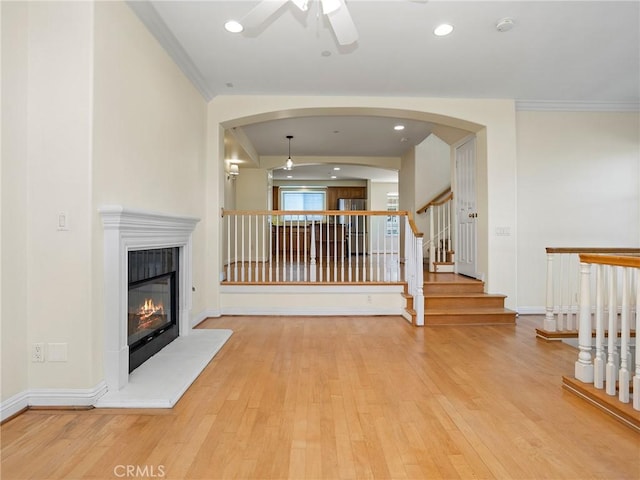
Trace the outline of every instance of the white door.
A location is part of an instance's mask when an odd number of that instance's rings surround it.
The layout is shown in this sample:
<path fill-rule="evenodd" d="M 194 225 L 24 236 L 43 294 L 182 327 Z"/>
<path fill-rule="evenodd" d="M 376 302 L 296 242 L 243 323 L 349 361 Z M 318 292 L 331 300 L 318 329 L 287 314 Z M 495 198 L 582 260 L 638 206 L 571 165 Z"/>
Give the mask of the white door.
<path fill-rule="evenodd" d="M 456 188 L 455 192 L 457 220 L 457 246 L 455 250 L 455 260 L 457 273 L 477 278 L 477 213 L 476 190 L 476 142 L 475 136 L 456 148 Z"/>

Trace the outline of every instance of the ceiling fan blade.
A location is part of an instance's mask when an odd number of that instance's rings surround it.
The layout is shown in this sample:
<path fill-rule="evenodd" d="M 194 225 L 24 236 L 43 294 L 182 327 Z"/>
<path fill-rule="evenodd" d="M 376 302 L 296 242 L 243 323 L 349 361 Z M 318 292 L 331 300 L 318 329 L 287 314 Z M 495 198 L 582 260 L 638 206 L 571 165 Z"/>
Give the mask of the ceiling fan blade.
<path fill-rule="evenodd" d="M 332 27 L 335 35 L 340 45 L 348 45 L 353 43 L 358 40 L 358 32 L 346 5 L 344 0 L 339 0 L 341 4 L 340 8 L 328 14 L 327 16 Z"/>
<path fill-rule="evenodd" d="M 264 22 L 289 0 L 263 0 L 258 4 L 244 16 L 240 22 L 246 30 L 258 27 Z"/>

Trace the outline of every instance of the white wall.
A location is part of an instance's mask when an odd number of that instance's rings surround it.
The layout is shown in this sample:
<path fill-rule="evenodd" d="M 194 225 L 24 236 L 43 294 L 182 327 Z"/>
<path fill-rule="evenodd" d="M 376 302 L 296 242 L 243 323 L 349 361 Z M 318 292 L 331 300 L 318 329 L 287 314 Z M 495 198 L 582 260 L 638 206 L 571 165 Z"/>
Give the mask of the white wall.
<path fill-rule="evenodd" d="M 424 213 L 419 215 L 414 212 L 420 208 L 451 185 L 452 178 L 451 169 L 451 147 L 435 135 L 431 134 L 425 140 L 415 147 L 415 208 L 412 212 L 418 229 L 424 233 L 428 232 L 428 215 Z"/>
<path fill-rule="evenodd" d="M 205 248 L 204 206 L 206 103 L 196 90 L 127 5 L 120 2 L 97 2 L 95 19 L 95 45 L 93 207 L 94 316 L 97 328 L 102 332 L 103 234 L 102 222 L 97 210 L 101 205 L 118 204 L 127 207 L 202 218 L 193 235 L 193 277 L 192 316 L 207 310 L 202 294 L 206 289 L 204 278 Z M 96 334 L 96 351 L 101 353 L 103 340 Z M 96 374 L 100 378 L 102 372 L 100 368 Z"/>
<path fill-rule="evenodd" d="M 22 57 L 19 69 L 27 68 L 24 73 L 27 103 L 18 107 L 26 119 L 21 135 L 26 156 L 7 159 L 19 172 L 19 180 L 25 188 L 26 199 L 16 202 L 13 214 L 24 216 L 23 221 L 12 234 L 25 240 L 24 247 L 17 249 L 25 256 L 17 259 L 24 270 L 24 291 L 18 290 L 19 296 L 13 310 L 16 317 L 2 320 L 22 323 L 27 332 L 26 343 L 29 349 L 34 342 L 68 344 L 67 362 L 31 363 L 28 355 L 2 359 L 4 367 L 21 369 L 26 363 L 29 388 L 79 388 L 92 386 L 92 321 L 90 228 L 91 208 L 91 123 L 93 3 L 36 3 L 28 2 L 21 27 L 27 41 L 18 47 Z M 57 230 L 58 212 L 67 212 L 68 230 Z"/>
<path fill-rule="evenodd" d="M 392 243 L 390 237 L 383 239 L 386 228 L 387 216 L 376 216 L 371 218 L 370 233 L 370 251 L 376 252 L 381 251 L 385 248 L 390 251 L 396 251 L 398 248 L 398 243 Z M 398 182 L 370 182 L 369 187 L 369 209 L 375 211 L 382 211 L 387 210 L 387 206 L 388 194 L 398 193 Z M 397 237 L 392 238 L 395 242 Z"/>
<path fill-rule="evenodd" d="M 519 308 L 524 312 L 541 311 L 545 304 L 546 247 L 640 247 L 640 125 L 638 113 L 596 113 L 524 112 L 517 113 L 518 163 L 518 276 Z"/>
<path fill-rule="evenodd" d="M 92 391 L 103 379 L 103 231 L 97 208 L 105 204 L 120 204 L 127 207 L 204 217 L 204 170 L 206 103 L 124 2 L 2 2 L 2 41 L 3 119 L 3 135 L 12 139 L 2 147 L 2 258 L 3 292 L 2 319 L 2 399 L 35 391 Z M 67 344 L 67 362 L 50 362 L 46 346 L 44 363 L 31 363 L 29 353 L 34 342 Z M 194 283 L 204 290 L 204 228 L 196 229 L 194 241 Z M 58 230 L 58 212 L 67 213 L 68 230 Z M 197 292 L 194 298 L 194 311 L 206 309 Z"/>
<path fill-rule="evenodd" d="M 28 386 L 28 365 L 26 308 L 27 304 L 27 272 L 25 266 L 27 262 L 27 160 L 28 121 L 27 117 L 28 3 L 10 2 L 0 2 L 2 44 L 1 57 L 2 63 L 1 92 L 2 111 L 1 190 L 1 295 L 0 326 L 2 335 L 1 352 L 1 401 L 26 390 Z"/>

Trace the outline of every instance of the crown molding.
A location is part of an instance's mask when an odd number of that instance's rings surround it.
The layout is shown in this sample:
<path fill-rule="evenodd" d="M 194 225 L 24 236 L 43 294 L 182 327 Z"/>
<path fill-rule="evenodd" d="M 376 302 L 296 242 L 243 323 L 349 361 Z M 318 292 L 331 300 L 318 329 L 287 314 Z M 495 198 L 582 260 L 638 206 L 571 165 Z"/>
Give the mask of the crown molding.
<path fill-rule="evenodd" d="M 611 102 L 589 101 L 552 101 L 530 100 L 519 100 L 515 102 L 516 111 L 554 111 L 558 112 L 562 111 L 567 112 L 640 112 L 640 102 Z"/>
<path fill-rule="evenodd" d="M 127 0 L 126 3 L 156 39 L 208 103 L 215 95 L 208 87 L 206 81 L 191 59 L 178 40 L 169 29 L 164 21 L 150 2 L 146 0 Z"/>

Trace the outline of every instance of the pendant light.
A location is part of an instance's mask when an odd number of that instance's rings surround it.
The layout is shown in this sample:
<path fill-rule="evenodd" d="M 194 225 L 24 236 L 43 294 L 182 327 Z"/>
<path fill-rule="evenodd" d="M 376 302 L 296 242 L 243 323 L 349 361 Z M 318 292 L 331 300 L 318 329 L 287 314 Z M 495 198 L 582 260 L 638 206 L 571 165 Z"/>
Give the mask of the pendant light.
<path fill-rule="evenodd" d="M 293 166 L 293 162 L 291 156 L 291 141 L 294 137 L 291 135 L 287 135 L 286 138 L 288 139 L 289 143 L 289 154 L 285 164 L 285 170 L 291 170 Z"/>

